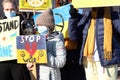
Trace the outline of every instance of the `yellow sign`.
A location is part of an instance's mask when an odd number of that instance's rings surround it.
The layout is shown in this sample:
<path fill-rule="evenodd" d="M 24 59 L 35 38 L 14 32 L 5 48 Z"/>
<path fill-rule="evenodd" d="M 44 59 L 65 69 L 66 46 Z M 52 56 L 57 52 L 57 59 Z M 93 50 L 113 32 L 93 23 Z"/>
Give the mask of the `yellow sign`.
<path fill-rule="evenodd" d="M 19 25 L 20 23 L 19 16 L 15 17 L 12 17 L 14 18 L 0 20 L 0 61 L 4 61 L 9 60 L 17 59 L 16 50 L 16 36 L 20 35 L 19 34 Z"/>
<path fill-rule="evenodd" d="M 41 35 L 23 35 L 21 36 L 17 36 L 16 41 L 17 39 L 17 58 L 18 58 L 17 62 L 20 63 L 28 63 L 32 62 L 39 63 L 47 63 L 47 59 L 46 46 L 46 40 L 45 36 Z"/>
<path fill-rule="evenodd" d="M 120 0 L 72 0 L 72 4 L 73 4 L 75 8 L 83 8 L 96 7 L 100 7 L 113 6 L 120 6 Z"/>
<path fill-rule="evenodd" d="M 40 10 L 44 10 L 52 7 L 52 0 L 19 0 L 19 10 L 22 11 L 27 11 L 36 10 L 36 11 Z"/>

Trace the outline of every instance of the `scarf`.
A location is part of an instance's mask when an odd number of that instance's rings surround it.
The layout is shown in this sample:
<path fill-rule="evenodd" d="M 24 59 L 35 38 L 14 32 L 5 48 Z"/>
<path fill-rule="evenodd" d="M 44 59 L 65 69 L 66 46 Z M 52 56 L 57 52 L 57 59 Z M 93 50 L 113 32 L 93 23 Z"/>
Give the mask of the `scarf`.
<path fill-rule="evenodd" d="M 104 42 L 103 46 L 104 50 L 104 59 L 107 60 L 111 60 L 112 58 L 112 28 L 111 19 L 110 8 L 106 7 L 104 9 L 104 16 L 103 20 L 104 24 Z M 95 37 L 95 27 L 97 14 L 97 10 L 95 11 L 92 10 L 91 13 L 92 18 L 91 21 L 90 26 L 88 30 L 88 33 L 84 49 L 84 57 L 88 57 L 88 58 L 92 59 L 93 54 L 94 56 L 94 51 Z"/>

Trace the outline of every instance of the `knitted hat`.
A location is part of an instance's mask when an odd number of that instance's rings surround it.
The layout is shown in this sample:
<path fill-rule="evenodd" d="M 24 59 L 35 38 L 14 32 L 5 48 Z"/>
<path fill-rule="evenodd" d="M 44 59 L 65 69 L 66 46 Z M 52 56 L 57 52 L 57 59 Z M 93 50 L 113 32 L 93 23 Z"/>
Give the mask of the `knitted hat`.
<path fill-rule="evenodd" d="M 38 16 L 36 20 L 36 24 L 39 25 L 48 27 L 51 31 L 53 31 L 55 26 L 53 13 L 52 9 L 48 8 L 50 9 L 48 9 L 42 13 L 41 12 L 40 16 Z"/>

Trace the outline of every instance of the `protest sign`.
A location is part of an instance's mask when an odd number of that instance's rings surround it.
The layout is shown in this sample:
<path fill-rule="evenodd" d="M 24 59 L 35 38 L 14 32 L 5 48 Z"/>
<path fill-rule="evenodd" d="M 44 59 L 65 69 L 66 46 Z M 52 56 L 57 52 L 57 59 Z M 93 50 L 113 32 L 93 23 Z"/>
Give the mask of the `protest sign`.
<path fill-rule="evenodd" d="M 19 27 L 20 21 L 19 20 L 19 16 L 15 17 L 8 19 L 10 18 L 6 19 L 0 20 L 0 37 L 1 35 L 0 42 L 0 61 L 4 61 L 9 60 L 17 59 L 16 52 L 16 36 L 20 35 L 19 34 Z"/>
<path fill-rule="evenodd" d="M 29 63 L 33 62 L 38 63 L 47 63 L 47 59 L 46 48 L 46 40 L 45 36 L 41 35 L 20 35 L 22 36 L 17 36 L 16 40 L 17 44 L 17 58 L 18 58 L 17 62 L 20 63 Z"/>
<path fill-rule="evenodd" d="M 19 10 L 22 11 L 31 11 L 35 10 L 36 11 L 40 11 L 45 10 L 52 7 L 52 0 L 19 0 Z"/>
<path fill-rule="evenodd" d="M 120 0 L 72 0 L 72 4 L 73 4 L 75 8 L 84 8 L 97 7 L 101 7 L 114 6 L 120 6 Z"/>

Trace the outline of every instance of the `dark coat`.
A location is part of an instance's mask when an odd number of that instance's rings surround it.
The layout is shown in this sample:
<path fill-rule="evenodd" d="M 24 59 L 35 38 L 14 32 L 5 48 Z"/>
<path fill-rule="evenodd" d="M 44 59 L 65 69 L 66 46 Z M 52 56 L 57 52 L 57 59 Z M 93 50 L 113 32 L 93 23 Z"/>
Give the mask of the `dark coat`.
<path fill-rule="evenodd" d="M 27 69 L 26 64 L 18 64 L 16 58 L 15 60 L 1 61 L 0 64 L 0 69 L 1 67 L 0 72 L 0 76 L 1 74 L 0 79 L 1 80 L 31 80 L 30 73 L 29 75 L 29 70 Z M 5 19 L 8 17 L 3 16 L 1 18 L 0 16 L 0 21 L 1 19 Z M 22 18 L 21 19 L 22 21 Z"/>
<path fill-rule="evenodd" d="M 109 61 L 104 59 L 104 52 L 103 48 L 104 36 L 104 32 L 103 19 L 103 15 L 104 13 L 103 8 L 99 8 L 98 13 L 98 15 L 96 21 L 96 29 L 95 27 L 96 31 L 95 29 L 96 37 L 95 35 L 96 39 L 96 40 L 98 51 L 99 56 L 100 60 L 102 66 L 104 67 L 109 65 L 120 64 L 120 15 L 118 11 L 113 10 L 113 8 L 111 8 L 111 12 L 112 28 L 113 31 L 112 34 L 113 32 L 112 36 L 113 34 L 112 39 L 112 60 Z M 88 16 L 85 20 L 83 19 L 84 17 L 83 15 L 80 15 L 74 19 L 71 19 L 70 17 L 69 22 L 69 33 L 68 31 L 69 35 L 69 38 L 72 40 L 76 40 L 80 38 L 82 35 L 82 46 L 81 50 L 80 55 L 79 63 L 82 64 L 83 52 L 86 39 L 90 23 L 91 17 L 91 15 Z M 81 17 L 82 16 L 82 19 Z"/>

